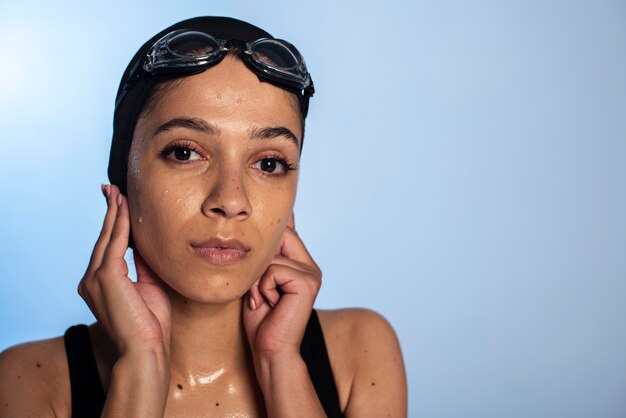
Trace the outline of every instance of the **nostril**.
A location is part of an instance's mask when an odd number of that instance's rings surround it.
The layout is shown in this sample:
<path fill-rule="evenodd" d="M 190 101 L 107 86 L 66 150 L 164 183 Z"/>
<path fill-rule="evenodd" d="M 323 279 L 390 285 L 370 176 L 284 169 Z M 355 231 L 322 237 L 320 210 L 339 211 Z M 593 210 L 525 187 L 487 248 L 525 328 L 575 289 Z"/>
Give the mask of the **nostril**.
<path fill-rule="evenodd" d="M 220 183 L 211 191 L 202 205 L 202 210 L 205 215 L 210 217 L 239 218 L 247 218 L 253 210 L 244 189 L 243 185 L 239 184 L 227 187 L 229 185 L 224 185 Z M 238 190 L 234 190 L 237 186 Z"/>
<path fill-rule="evenodd" d="M 226 214 L 225 210 L 221 208 L 215 207 L 216 208 L 211 208 L 211 212 L 216 214 L 225 216 Z"/>

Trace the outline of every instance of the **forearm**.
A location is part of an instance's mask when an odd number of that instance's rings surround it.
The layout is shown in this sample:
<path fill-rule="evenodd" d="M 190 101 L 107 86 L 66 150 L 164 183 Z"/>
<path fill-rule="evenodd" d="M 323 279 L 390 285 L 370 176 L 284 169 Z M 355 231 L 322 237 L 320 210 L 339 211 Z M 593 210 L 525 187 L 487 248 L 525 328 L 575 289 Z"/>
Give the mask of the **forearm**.
<path fill-rule="evenodd" d="M 257 359 L 257 374 L 264 396 L 268 417 L 272 418 L 293 417 L 311 418 L 316 417 L 326 417 L 308 373 L 306 365 L 299 354 L 292 354 L 268 359 Z"/>
<path fill-rule="evenodd" d="M 149 418 L 162 417 L 165 409 L 169 384 L 169 371 L 165 354 L 158 351 L 143 351 L 120 357 L 113 369 L 112 373 L 111 384 L 103 412 L 102 417 L 120 417 Z"/>

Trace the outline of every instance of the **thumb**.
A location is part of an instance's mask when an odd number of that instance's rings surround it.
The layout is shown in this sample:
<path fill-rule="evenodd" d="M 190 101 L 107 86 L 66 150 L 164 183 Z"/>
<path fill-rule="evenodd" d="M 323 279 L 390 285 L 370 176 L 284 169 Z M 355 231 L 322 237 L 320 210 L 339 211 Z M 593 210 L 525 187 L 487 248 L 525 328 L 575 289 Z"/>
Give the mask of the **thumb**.
<path fill-rule="evenodd" d="M 140 254 L 138 250 L 134 249 L 133 252 L 133 256 L 137 273 L 137 281 L 146 283 L 157 284 L 161 285 L 162 284 L 161 280 L 154 272 Z"/>

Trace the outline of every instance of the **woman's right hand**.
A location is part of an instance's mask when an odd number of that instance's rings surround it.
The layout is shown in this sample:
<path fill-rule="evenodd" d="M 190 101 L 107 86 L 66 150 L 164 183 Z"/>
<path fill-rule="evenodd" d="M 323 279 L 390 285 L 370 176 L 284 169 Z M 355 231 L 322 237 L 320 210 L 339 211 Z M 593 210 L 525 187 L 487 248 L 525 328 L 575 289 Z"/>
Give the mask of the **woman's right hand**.
<path fill-rule="evenodd" d="M 124 257 L 128 244 L 130 228 L 130 218 L 127 200 L 115 185 L 103 185 L 102 190 L 109 203 L 102 230 L 93 250 L 89 265 L 78 287 L 78 292 L 87 304 L 104 330 L 117 348 L 120 357 L 133 352 L 161 352 L 169 359 L 170 325 L 170 302 L 165 290 L 165 284 L 150 268 L 135 249 L 134 256 L 137 273 L 137 282 L 133 282 L 128 276 L 129 269 Z"/>
<path fill-rule="evenodd" d="M 102 230 L 94 248 L 88 268 L 78 287 L 79 292 L 117 349 L 119 357 L 111 373 L 111 381 L 102 415 L 107 418 L 111 417 L 130 416 L 138 418 L 163 416 L 167 401 L 169 384 L 170 311 L 171 307 L 165 289 L 165 284 L 152 271 L 141 257 L 138 251 L 134 251 L 138 280 L 134 283 L 128 276 L 128 266 L 124 259 L 128 244 L 130 229 L 130 218 L 127 200 L 115 185 L 102 186 L 108 205 Z"/>

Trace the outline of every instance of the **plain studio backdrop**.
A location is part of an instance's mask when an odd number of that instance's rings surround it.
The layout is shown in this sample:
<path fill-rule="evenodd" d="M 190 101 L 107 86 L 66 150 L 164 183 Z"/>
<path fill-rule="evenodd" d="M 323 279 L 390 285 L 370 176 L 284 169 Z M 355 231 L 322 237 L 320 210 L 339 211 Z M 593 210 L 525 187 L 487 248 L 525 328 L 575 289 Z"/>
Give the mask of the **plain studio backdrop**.
<path fill-rule="evenodd" d="M 197 15 L 229 15 L 250 21 L 297 45 L 306 58 L 317 88 L 308 120 L 296 211 L 297 229 L 325 274 L 317 308 L 365 306 L 387 316 L 399 335 L 408 372 L 410 417 L 625 417 L 626 411 L 626 2 L 622 1 L 355 1 L 202 1 L 190 2 L 63 2 L 2 1 L 0 14 L 0 350 L 22 341 L 59 336 L 71 324 L 93 322 L 93 317 L 76 292 L 106 211 L 99 185 L 106 181 L 114 99 L 121 73 L 140 44 L 173 22 Z"/>

